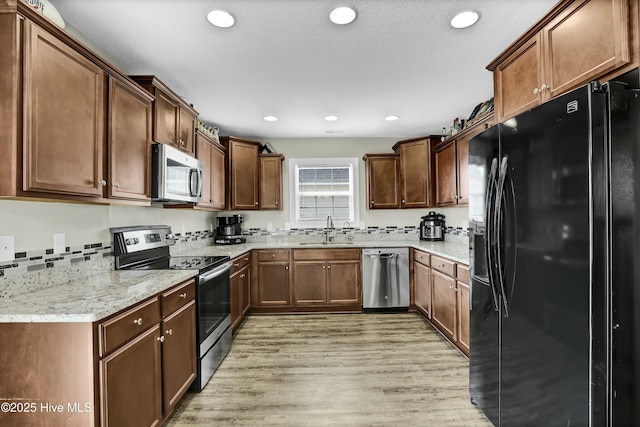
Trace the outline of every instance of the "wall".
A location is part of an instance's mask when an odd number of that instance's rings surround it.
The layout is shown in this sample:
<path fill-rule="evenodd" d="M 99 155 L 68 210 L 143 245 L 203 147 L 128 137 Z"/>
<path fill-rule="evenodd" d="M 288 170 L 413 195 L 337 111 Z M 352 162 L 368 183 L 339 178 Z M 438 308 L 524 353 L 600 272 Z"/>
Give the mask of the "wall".
<path fill-rule="evenodd" d="M 277 228 L 285 228 L 289 220 L 290 194 L 289 183 L 289 158 L 354 157 L 360 159 L 359 167 L 360 207 L 360 221 L 367 227 L 373 227 L 418 225 L 421 217 L 433 210 L 446 215 L 446 226 L 468 228 L 468 209 L 466 208 L 383 210 L 367 210 L 365 201 L 366 193 L 365 166 L 362 158 L 365 153 L 378 153 L 393 152 L 392 147 L 400 138 L 307 138 L 303 139 L 288 138 L 284 139 L 262 139 L 262 142 L 270 142 L 274 149 L 285 156 L 283 164 L 283 211 L 254 211 L 236 212 L 244 215 L 244 228 Z M 334 224 L 339 228 L 343 224 Z"/>
<path fill-rule="evenodd" d="M 65 233 L 65 246 L 76 246 L 94 243 L 111 242 L 110 227 L 135 225 L 160 224 L 170 225 L 175 233 L 209 230 L 215 225 L 215 213 L 174 209 L 164 209 L 159 206 L 146 207 L 113 205 L 109 206 L 68 203 L 0 200 L 0 236 L 13 235 L 15 242 L 15 252 L 53 248 L 53 233 Z"/>

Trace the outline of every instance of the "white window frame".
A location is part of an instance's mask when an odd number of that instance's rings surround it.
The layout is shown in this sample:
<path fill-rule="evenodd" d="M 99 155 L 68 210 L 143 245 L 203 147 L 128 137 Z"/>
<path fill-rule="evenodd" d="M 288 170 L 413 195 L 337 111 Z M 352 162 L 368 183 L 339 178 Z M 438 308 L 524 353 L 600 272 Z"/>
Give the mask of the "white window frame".
<path fill-rule="evenodd" d="M 302 167 L 350 167 L 352 175 L 350 181 L 350 219 L 348 220 L 350 227 L 357 227 L 359 224 L 359 165 L 358 158 L 295 158 L 289 160 L 290 204 L 290 228 L 322 228 L 326 227 L 326 218 L 321 220 L 299 220 L 299 199 L 297 191 L 298 187 L 298 175 L 297 170 Z M 335 219 L 334 224 L 336 228 L 342 228 L 344 224 L 345 220 L 341 219 Z"/>

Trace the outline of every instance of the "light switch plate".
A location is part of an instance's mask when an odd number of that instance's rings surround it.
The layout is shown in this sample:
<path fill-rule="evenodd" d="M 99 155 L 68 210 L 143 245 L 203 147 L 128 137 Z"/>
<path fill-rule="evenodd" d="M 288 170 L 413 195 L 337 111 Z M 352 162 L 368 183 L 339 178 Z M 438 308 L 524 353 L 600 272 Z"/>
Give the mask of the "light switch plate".
<path fill-rule="evenodd" d="M 7 236 L 0 236 L 0 261 L 9 261 L 14 259 L 15 255 L 15 250 L 14 235 L 9 235 Z"/>
<path fill-rule="evenodd" d="M 64 233 L 60 233 L 58 234 L 54 234 L 53 237 L 53 244 L 54 254 L 59 254 L 65 252 L 65 235 Z"/>

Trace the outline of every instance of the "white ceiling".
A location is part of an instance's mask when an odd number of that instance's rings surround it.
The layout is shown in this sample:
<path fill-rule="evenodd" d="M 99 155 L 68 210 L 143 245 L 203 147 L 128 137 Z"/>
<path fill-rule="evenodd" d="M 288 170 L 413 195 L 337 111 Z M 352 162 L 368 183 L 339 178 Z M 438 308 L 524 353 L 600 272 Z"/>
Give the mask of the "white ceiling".
<path fill-rule="evenodd" d="M 467 118 L 475 105 L 493 96 L 492 74 L 484 68 L 552 7 L 557 0 L 346 0 L 213 0 L 50 0 L 67 23 L 98 47 L 126 74 L 154 74 L 195 107 L 202 121 L 219 127 L 224 135 L 270 138 L 349 137 L 394 137 L 405 138 L 440 132 L 442 126 L 449 126 L 456 117 Z M 352 25 L 338 26 L 329 22 L 328 13 L 337 4 L 348 4 L 357 7 L 359 17 Z M 452 29 L 448 23 L 455 12 L 468 9 L 480 10 L 481 20 L 474 26 L 465 30 Z M 214 9 L 228 10 L 237 18 L 237 25 L 228 29 L 215 28 L 207 22 L 205 14 Z M 275 115 L 280 119 L 275 122 L 263 121 L 264 115 Z M 394 114 L 401 118 L 394 122 L 386 122 L 383 117 Z M 340 119 L 331 123 L 323 119 L 331 113 Z"/>

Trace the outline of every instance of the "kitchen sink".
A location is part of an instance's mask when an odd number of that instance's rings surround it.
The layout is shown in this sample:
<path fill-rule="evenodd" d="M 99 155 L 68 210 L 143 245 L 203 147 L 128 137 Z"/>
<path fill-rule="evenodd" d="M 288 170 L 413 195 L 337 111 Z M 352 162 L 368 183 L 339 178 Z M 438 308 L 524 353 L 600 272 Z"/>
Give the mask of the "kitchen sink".
<path fill-rule="evenodd" d="M 302 245 L 325 245 L 329 246 L 336 245 L 352 245 L 355 243 L 353 242 L 300 242 L 297 244 Z"/>

